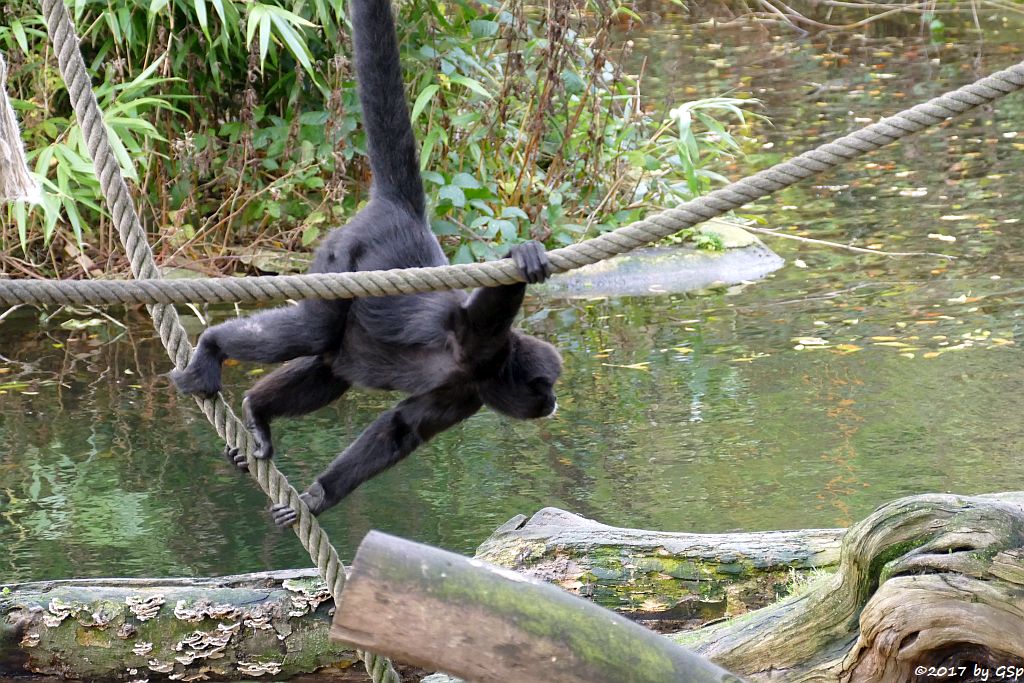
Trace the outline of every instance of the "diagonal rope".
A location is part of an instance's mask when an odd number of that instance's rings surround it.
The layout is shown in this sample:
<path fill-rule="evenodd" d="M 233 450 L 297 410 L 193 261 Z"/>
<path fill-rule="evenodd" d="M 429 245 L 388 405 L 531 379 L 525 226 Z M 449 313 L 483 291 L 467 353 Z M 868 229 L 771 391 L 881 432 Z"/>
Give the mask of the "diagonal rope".
<path fill-rule="evenodd" d="M 107 206 L 116 224 L 121 241 L 129 258 L 133 276 L 159 282 L 160 275 L 119 166 L 109 146 L 106 128 L 93 91 L 72 22 L 61 0 L 41 0 L 49 35 L 57 53 L 59 66 L 70 96 L 75 113 L 83 132 Z M 344 567 L 326 535 L 285 477 L 270 460 L 257 460 L 252 455 L 252 444 L 247 430 L 219 395 L 215 400 L 197 399 L 201 409 L 227 443 L 246 452 L 250 473 L 274 503 L 287 503 L 299 513 L 299 522 L 293 528 L 312 559 L 335 599 L 339 597 L 345 581 Z M 173 306 L 157 302 L 148 308 L 162 342 L 177 368 L 185 368 L 193 350 Z M 375 683 L 400 683 L 400 679 L 388 659 L 359 650 L 365 668 Z"/>
<path fill-rule="evenodd" d="M 193 302 L 253 302 L 287 299 L 366 297 L 497 285 L 523 281 L 510 258 L 484 263 L 374 271 L 237 278 L 157 280 L 158 275 L 141 274 L 142 280 L 116 281 L 57 281 L 0 279 L 0 304 L 163 304 Z M 892 142 L 1024 88 L 1024 61 L 1014 66 L 937 97 L 698 198 L 606 234 L 548 253 L 554 273 L 566 272 L 651 243 L 773 193 Z"/>

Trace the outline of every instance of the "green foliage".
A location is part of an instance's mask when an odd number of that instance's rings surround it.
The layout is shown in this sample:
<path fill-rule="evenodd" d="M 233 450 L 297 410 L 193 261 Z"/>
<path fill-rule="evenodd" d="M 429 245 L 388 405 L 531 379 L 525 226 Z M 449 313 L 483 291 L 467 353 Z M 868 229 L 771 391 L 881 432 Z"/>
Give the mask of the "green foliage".
<path fill-rule="evenodd" d="M 369 173 L 350 58 L 349 27 L 341 3 L 324 0 L 147 0 L 70 0 L 115 154 L 136 189 L 140 212 L 163 262 L 211 262 L 210 269 L 235 270 L 242 249 L 304 249 L 355 211 L 366 198 Z M 498 247 L 533 237 L 560 246 L 640 218 L 650 210 L 691 198 L 725 179 L 713 170 L 717 161 L 742 149 L 738 137 L 750 119 L 750 100 L 715 98 L 680 104 L 662 121 L 643 112 L 636 82 L 618 66 L 625 48 L 614 43 L 611 30 L 623 7 L 572 6 L 565 0 L 527 11 L 521 2 L 408 0 L 399 6 L 399 39 L 428 193 L 433 203 L 435 230 L 456 262 L 494 258 Z M 23 124 L 30 161 L 46 192 L 43 204 L 1 209 L 0 245 L 4 268 L 69 276 L 118 265 L 117 243 L 36 6 L 31 0 L 15 0 L 0 10 L 0 49 L 8 55 L 11 71 L 8 87 Z"/>

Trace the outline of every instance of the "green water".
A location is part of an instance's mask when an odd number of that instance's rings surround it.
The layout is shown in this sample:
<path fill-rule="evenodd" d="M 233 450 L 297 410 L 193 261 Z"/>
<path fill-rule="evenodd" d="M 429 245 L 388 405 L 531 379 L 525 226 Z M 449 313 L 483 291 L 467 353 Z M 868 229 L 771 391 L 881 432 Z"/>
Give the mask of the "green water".
<path fill-rule="evenodd" d="M 532 299 L 524 327 L 560 345 L 567 360 L 558 416 L 545 422 L 513 422 L 484 411 L 359 490 L 321 520 L 345 559 L 371 527 L 467 553 L 507 518 L 552 504 L 617 525 L 706 532 L 847 525 L 893 497 L 930 491 L 983 492 L 1024 488 L 1022 309 L 1024 298 L 1024 129 L 1024 96 L 1017 96 L 781 194 L 750 211 L 781 232 L 900 251 L 940 251 L 961 257 L 952 263 L 933 257 L 886 259 L 779 239 L 768 241 L 790 264 L 766 282 L 700 296 L 570 302 Z M 207 575 L 310 565 L 294 535 L 271 528 L 262 493 L 218 456 L 219 441 L 191 400 L 176 398 L 163 375 L 170 367 L 143 314 L 109 311 L 125 328 L 90 312 L 76 318 L 88 326 L 75 330 L 22 309 L 0 322 L 0 555 L 0 581 L 97 576 Z M 668 21 L 633 34 L 636 60 L 648 53 L 644 90 L 663 93 L 660 103 L 739 90 L 760 96 L 774 125 L 757 130 L 764 146 L 726 172 L 735 178 L 863 125 L 857 119 L 885 115 L 1024 58 L 1024 32 L 988 30 L 982 42 L 973 32 L 950 32 L 960 47 L 936 46 L 919 37 L 785 41 L 754 31 L 677 29 Z M 277 427 L 279 466 L 301 487 L 396 396 L 352 392 L 339 405 Z M 229 367 L 226 379 L 236 405 L 254 367 Z M 813 82 L 833 84 L 812 97 Z"/>

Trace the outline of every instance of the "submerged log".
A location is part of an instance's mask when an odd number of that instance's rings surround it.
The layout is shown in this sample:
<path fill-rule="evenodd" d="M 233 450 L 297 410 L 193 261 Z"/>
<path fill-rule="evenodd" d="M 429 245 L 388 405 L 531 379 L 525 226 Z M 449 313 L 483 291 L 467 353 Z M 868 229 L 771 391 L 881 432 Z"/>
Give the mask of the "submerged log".
<path fill-rule="evenodd" d="M 253 574 L 207 579 L 109 579 L 41 582 L 6 586 L 0 592 L 0 678 L 31 675 L 98 681 L 142 681 L 152 678 L 179 680 L 234 680 L 264 676 L 277 680 L 292 679 L 315 672 L 319 681 L 366 681 L 354 651 L 328 641 L 333 600 L 313 570 Z"/>
<path fill-rule="evenodd" d="M 844 529 L 823 529 L 717 534 L 676 533 L 612 527 L 556 508 L 544 508 L 528 519 L 520 514 L 499 527 L 478 549 L 475 557 L 547 581 L 637 620 L 659 623 L 659 629 L 672 625 L 698 626 L 709 620 L 737 615 L 770 603 L 787 594 L 812 572 L 836 567 Z"/>
<path fill-rule="evenodd" d="M 850 529 L 844 540 L 839 568 L 835 575 L 823 577 L 799 594 L 730 622 L 674 638 L 736 673 L 757 680 L 783 678 L 788 681 L 896 682 L 935 680 L 1021 680 L 1024 676 L 1024 492 L 986 496 L 920 495 L 889 503 Z"/>

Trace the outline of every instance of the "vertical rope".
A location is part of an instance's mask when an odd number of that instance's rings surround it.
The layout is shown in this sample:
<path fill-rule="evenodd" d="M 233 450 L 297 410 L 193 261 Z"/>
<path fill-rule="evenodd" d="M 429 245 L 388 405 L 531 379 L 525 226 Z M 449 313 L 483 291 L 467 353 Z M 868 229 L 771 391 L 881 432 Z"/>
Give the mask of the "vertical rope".
<path fill-rule="evenodd" d="M 126 183 L 108 141 L 108 133 L 94 94 L 72 22 L 61 0 L 41 0 L 49 35 L 57 53 L 58 63 L 99 180 L 106 204 L 114 221 L 136 278 L 157 279 L 161 277 Z M 257 460 L 252 455 L 252 440 L 244 426 L 219 395 L 213 400 L 197 399 L 199 406 L 223 439 L 246 454 L 250 473 L 274 503 L 290 505 L 300 516 L 294 529 L 336 599 L 340 596 L 345 580 L 344 567 L 326 534 L 285 477 L 270 460 Z M 176 367 L 185 368 L 192 353 L 192 346 L 173 306 L 157 304 L 148 307 L 161 340 Z M 365 667 L 375 683 L 402 683 L 388 659 L 359 651 Z"/>
<path fill-rule="evenodd" d="M 37 204 L 40 199 L 40 189 L 30 174 L 26 161 L 17 118 L 6 92 L 7 66 L 2 53 L 0 53 L 0 200 L 22 200 Z"/>

